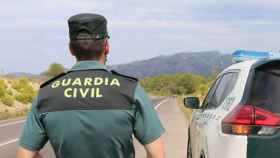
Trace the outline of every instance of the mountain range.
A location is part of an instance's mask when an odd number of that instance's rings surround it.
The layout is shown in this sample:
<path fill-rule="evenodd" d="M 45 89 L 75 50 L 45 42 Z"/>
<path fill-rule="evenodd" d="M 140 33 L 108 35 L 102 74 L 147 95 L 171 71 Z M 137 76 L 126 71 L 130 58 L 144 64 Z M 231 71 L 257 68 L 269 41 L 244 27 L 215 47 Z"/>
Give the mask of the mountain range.
<path fill-rule="evenodd" d="M 162 75 L 163 74 L 173 74 L 177 73 L 184 72 L 192 73 L 206 76 L 222 70 L 232 64 L 233 64 L 231 55 L 227 54 L 223 54 L 217 51 L 206 51 L 202 52 L 183 52 L 172 55 L 163 55 L 152 58 L 147 60 L 137 61 L 125 64 L 117 65 L 112 66 L 111 68 L 123 73 L 131 75 L 140 78 Z"/>
<path fill-rule="evenodd" d="M 206 51 L 202 52 L 184 52 L 178 53 L 171 55 L 162 55 L 145 60 L 136 61 L 124 64 L 109 66 L 110 68 L 122 73 L 133 76 L 138 78 L 142 78 L 156 76 L 166 74 L 172 74 L 184 72 L 202 75 L 206 76 L 222 70 L 232 64 L 232 59 L 231 55 L 221 53 L 217 51 Z M 43 75 L 36 75 L 28 73 L 24 73 L 20 72 L 21 73 L 13 73 L 6 75 L 12 77 L 30 77 L 41 78 Z"/>

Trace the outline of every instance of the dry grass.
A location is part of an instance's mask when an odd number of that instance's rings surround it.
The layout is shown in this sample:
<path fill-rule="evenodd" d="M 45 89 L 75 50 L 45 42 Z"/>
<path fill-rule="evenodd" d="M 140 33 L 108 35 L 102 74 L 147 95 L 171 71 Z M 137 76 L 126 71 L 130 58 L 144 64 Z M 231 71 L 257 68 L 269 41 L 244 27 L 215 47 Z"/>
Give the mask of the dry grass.
<path fill-rule="evenodd" d="M 2 120 L 14 118 L 19 117 L 26 116 L 26 115 L 30 109 L 31 105 L 32 104 L 24 105 L 19 105 L 15 107 L 17 108 L 11 107 L 9 107 L 2 104 L 0 104 L 0 120 Z"/>

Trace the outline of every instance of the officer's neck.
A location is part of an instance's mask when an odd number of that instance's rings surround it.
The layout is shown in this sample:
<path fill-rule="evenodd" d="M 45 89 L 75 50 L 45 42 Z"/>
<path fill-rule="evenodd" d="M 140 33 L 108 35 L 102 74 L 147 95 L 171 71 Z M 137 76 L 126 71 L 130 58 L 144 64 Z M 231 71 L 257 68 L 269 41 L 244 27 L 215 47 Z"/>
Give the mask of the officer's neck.
<path fill-rule="evenodd" d="M 100 60 L 96 59 L 80 59 L 78 60 L 77 61 L 77 62 L 88 61 L 94 61 L 98 62 L 103 65 L 105 65 L 105 60 L 101 60 L 100 58 Z"/>

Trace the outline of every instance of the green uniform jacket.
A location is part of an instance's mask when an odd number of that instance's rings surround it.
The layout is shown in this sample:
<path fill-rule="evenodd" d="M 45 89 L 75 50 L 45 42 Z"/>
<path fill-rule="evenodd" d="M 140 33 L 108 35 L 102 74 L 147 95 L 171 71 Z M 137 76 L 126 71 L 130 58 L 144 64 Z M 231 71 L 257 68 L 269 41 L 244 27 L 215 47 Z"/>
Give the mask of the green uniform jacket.
<path fill-rule="evenodd" d="M 133 143 L 133 135 L 144 145 L 152 142 L 158 138 L 164 133 L 164 129 L 157 115 L 153 105 L 143 88 L 139 84 L 137 79 L 114 72 L 109 71 L 105 66 L 100 64 L 96 61 L 82 61 L 73 66 L 71 70 L 64 74 L 58 76 L 41 85 L 37 99 L 33 103 L 32 109 L 28 116 L 20 141 L 20 146 L 33 151 L 38 151 L 49 141 L 53 148 L 57 158 L 135 158 L 135 153 Z"/>

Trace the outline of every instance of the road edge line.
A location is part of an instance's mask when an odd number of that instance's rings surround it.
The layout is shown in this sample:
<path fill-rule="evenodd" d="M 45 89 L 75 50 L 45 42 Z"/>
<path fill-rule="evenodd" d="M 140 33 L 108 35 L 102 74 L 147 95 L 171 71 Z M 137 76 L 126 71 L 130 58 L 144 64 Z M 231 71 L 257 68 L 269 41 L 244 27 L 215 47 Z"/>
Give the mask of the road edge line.
<path fill-rule="evenodd" d="M 154 109 L 157 110 L 161 105 L 169 100 L 170 99 L 164 99 L 164 100 L 160 102 L 160 103 L 156 105 Z"/>
<path fill-rule="evenodd" d="M 21 120 L 13 122 L 2 124 L 0 124 L 0 128 L 1 128 L 12 125 L 23 123 L 26 121 L 24 120 Z"/>
<path fill-rule="evenodd" d="M 0 144 L 0 148 L 6 146 L 6 145 L 14 143 L 19 141 L 19 138 L 18 138 L 11 140 L 7 142 Z"/>

